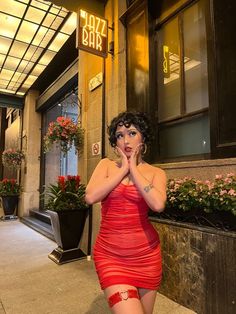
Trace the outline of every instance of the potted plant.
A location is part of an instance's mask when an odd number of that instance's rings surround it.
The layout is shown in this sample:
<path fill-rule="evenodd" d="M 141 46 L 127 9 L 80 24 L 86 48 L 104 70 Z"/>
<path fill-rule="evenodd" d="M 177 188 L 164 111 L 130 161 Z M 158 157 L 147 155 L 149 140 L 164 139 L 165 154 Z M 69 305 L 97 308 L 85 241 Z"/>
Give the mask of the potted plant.
<path fill-rule="evenodd" d="M 47 188 L 44 194 L 46 197 L 46 204 L 45 206 L 50 216 L 55 239 L 58 246 L 48 257 L 58 264 L 62 264 L 67 262 L 85 257 L 85 255 L 78 246 L 82 235 L 89 208 L 84 199 L 85 193 L 85 185 L 81 184 L 80 180 L 80 176 L 74 176 L 69 175 L 65 176 L 59 176 L 56 184 L 50 184 Z"/>
<path fill-rule="evenodd" d="M 5 167 L 17 169 L 21 167 L 22 162 L 25 158 L 25 157 L 24 153 L 20 150 L 18 149 L 14 149 L 10 148 L 8 149 L 3 151 L 2 156 L 2 162 Z"/>
<path fill-rule="evenodd" d="M 0 183 L 0 196 L 2 201 L 2 205 L 5 217 L 4 219 L 6 220 L 8 219 L 15 218 L 14 215 L 15 210 L 18 203 L 18 200 L 21 189 L 20 185 L 19 185 L 15 179 L 10 179 L 4 178 Z"/>
<path fill-rule="evenodd" d="M 220 175 L 216 175 L 213 181 L 208 180 L 204 181 L 197 180 L 193 178 L 186 177 L 182 179 L 169 179 L 167 187 L 167 197 L 166 208 L 164 212 L 155 216 L 161 218 L 165 218 L 177 221 L 196 223 L 222 229 L 235 231 L 236 225 L 236 177 L 234 173 L 230 173 L 225 176 Z"/>
<path fill-rule="evenodd" d="M 45 136 L 43 140 L 44 144 L 44 152 L 50 151 L 54 143 L 58 144 L 60 148 L 64 155 L 71 149 L 74 144 L 77 155 L 82 152 L 84 141 L 84 130 L 77 124 L 72 121 L 71 118 L 61 116 L 56 119 L 56 121 L 50 122 Z"/>

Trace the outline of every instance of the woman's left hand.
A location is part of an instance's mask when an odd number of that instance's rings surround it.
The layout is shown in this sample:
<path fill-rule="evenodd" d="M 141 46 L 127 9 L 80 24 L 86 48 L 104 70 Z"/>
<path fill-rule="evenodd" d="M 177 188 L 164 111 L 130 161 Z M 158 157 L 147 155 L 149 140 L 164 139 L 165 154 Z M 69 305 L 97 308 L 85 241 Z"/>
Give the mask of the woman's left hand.
<path fill-rule="evenodd" d="M 143 143 L 139 143 L 141 144 L 138 144 L 132 153 L 129 160 L 130 168 L 135 167 L 138 165 L 140 156 L 141 154 L 141 149 L 143 145 Z"/>

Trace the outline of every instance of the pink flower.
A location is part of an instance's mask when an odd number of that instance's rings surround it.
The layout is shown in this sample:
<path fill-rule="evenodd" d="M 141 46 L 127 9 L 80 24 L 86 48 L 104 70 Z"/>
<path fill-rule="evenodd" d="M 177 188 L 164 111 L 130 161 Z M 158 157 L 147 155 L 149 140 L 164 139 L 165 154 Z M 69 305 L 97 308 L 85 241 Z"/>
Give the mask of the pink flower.
<path fill-rule="evenodd" d="M 234 189 L 230 189 L 228 192 L 228 194 L 232 196 L 236 196 L 236 193 Z"/>
<path fill-rule="evenodd" d="M 226 190 L 222 190 L 221 192 L 220 190 L 220 194 L 221 196 L 228 193 L 227 192 Z"/>

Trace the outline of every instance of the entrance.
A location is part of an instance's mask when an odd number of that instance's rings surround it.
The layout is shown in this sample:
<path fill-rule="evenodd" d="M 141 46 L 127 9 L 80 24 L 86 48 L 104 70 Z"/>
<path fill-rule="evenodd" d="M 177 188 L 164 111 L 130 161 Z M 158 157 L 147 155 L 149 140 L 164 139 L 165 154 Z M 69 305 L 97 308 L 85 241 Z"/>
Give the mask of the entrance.
<path fill-rule="evenodd" d="M 75 147 L 72 147 L 65 157 L 58 146 L 54 145 L 51 151 L 47 152 L 44 156 L 44 161 L 43 174 L 41 182 L 41 191 L 51 183 L 56 183 L 58 176 L 73 175 L 77 175 L 78 161 L 78 156 L 75 152 Z M 63 116 L 71 118 L 75 122 L 80 123 L 80 109 L 78 105 L 78 96 L 77 92 L 73 91 L 67 95 L 64 99 L 56 104 L 45 112 L 43 118 L 43 135 L 46 133 L 48 126 L 51 121 L 56 121 L 57 117 Z"/>

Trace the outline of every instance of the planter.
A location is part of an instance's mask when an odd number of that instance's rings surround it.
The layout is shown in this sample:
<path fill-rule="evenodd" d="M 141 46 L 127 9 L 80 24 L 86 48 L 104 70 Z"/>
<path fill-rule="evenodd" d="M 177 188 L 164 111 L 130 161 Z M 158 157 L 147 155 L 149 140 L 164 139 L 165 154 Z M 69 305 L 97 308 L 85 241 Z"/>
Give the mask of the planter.
<path fill-rule="evenodd" d="M 17 218 L 14 215 L 18 202 L 19 196 L 17 195 L 13 195 L 11 196 L 1 196 L 2 201 L 2 205 L 4 213 L 4 220 L 13 219 Z"/>
<path fill-rule="evenodd" d="M 167 208 L 161 213 L 155 213 L 151 212 L 149 216 L 155 217 L 161 219 L 165 219 L 170 220 L 176 222 L 190 223 L 197 226 L 202 226 L 211 227 L 215 229 L 226 231 L 236 231 L 236 217 L 229 211 L 213 211 L 210 213 L 206 213 L 205 211 L 193 208 L 187 211 L 185 211 L 175 208 Z"/>
<path fill-rule="evenodd" d="M 79 248 L 79 244 L 83 233 L 84 227 L 88 213 L 88 208 L 85 208 L 81 210 L 75 210 L 53 211 L 47 210 L 50 216 L 55 239 L 58 247 L 51 252 L 48 257 L 58 264 L 62 264 L 83 258 L 87 255 Z"/>
<path fill-rule="evenodd" d="M 193 224 L 165 219 L 159 219 L 155 217 L 150 217 L 151 222 L 158 232 L 162 246 L 163 266 L 163 279 L 160 292 L 178 303 L 191 309 L 200 314 L 232 314 L 236 313 L 236 304 L 235 299 L 236 283 L 235 279 L 236 267 L 236 232 L 226 231 L 204 226 L 198 226 Z"/>

